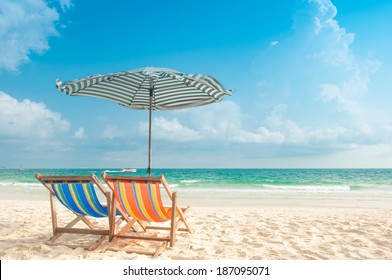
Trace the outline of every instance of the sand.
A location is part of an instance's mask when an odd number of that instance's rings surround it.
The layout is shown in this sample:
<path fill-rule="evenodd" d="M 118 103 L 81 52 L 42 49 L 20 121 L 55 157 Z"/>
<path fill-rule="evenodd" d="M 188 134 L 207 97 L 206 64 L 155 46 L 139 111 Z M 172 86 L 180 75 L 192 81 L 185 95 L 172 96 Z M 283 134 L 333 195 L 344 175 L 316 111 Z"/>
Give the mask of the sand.
<path fill-rule="evenodd" d="M 176 245 L 167 249 L 155 259 L 162 260 L 312 260 L 392 260 L 392 209 L 384 208 L 375 208 L 369 209 L 359 208 L 297 207 L 268 206 L 264 207 L 193 207 L 188 218 L 194 229 L 194 234 L 179 233 Z M 152 257 L 138 254 L 105 250 L 107 240 L 93 252 L 81 248 L 73 249 L 63 245 L 57 246 L 48 246 L 43 243 L 50 238 L 52 231 L 49 201 L 5 200 L 0 200 L 0 260 L 65 260 L 87 259 L 92 260 L 110 259 L 127 260 L 144 260 Z M 64 235 L 60 241 L 65 244 L 78 242 L 83 243 L 91 240 L 90 236 L 79 237 Z M 61 219 L 72 217 L 64 208 L 59 207 Z M 96 223 L 101 226 L 105 226 L 105 219 Z M 141 244 L 154 247 L 157 243 Z"/>

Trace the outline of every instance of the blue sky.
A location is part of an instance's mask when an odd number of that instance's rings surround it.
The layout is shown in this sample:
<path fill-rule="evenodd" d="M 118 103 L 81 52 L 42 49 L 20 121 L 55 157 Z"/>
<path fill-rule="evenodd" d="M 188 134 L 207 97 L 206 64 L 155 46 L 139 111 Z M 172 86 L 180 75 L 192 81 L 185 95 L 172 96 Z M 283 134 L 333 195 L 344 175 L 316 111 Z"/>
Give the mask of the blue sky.
<path fill-rule="evenodd" d="M 95 74 L 103 74 L 149 66 L 170 68 L 187 73 L 211 74 L 234 93 L 220 103 L 192 109 L 172 111 L 154 111 L 152 167 L 253 167 L 258 168 L 311 167 L 330 168 L 350 167 L 392 167 L 392 33 L 392 1 L 381 0 L 225 1 L 143 1 L 1 0 L 0 5 L 0 167 L 126 167 L 147 168 L 147 130 L 148 112 L 127 109 L 105 100 L 67 96 L 55 89 L 55 79 L 67 81 Z"/>

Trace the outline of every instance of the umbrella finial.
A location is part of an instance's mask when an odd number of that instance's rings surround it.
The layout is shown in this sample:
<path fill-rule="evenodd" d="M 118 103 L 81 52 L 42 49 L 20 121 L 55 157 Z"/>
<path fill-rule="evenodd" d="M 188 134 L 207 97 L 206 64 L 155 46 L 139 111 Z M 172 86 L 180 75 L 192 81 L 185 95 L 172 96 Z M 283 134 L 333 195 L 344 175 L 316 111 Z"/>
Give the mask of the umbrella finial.
<path fill-rule="evenodd" d="M 65 93 L 66 93 L 66 86 L 58 79 L 56 79 L 56 88 Z"/>
<path fill-rule="evenodd" d="M 59 88 L 61 87 L 62 83 L 59 79 L 56 79 L 56 87 Z"/>

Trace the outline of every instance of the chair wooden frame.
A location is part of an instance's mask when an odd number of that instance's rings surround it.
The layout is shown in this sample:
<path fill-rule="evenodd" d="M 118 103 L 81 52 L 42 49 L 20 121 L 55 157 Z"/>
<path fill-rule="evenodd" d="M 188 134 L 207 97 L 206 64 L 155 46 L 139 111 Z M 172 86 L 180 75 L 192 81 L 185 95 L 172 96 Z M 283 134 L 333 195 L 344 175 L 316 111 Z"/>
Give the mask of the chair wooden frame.
<path fill-rule="evenodd" d="M 93 250 L 100 246 L 105 239 L 109 236 L 111 228 L 116 224 L 118 225 L 125 219 L 130 225 L 132 222 L 123 211 L 119 211 L 115 212 L 113 221 L 111 218 L 111 192 L 104 187 L 97 177 L 93 174 L 86 176 L 43 176 L 37 172 L 35 177 L 49 190 L 50 196 L 50 201 L 53 236 L 44 244 L 51 245 L 64 245 L 71 248 L 84 247 L 80 245 L 64 244 L 56 244 L 57 239 L 65 233 L 76 234 L 86 234 L 99 235 L 100 237 L 90 245 L 83 248 Z M 58 215 L 56 207 L 56 200 L 62 204 L 77 216 L 76 218 L 63 227 L 58 225 Z M 98 214 L 91 215 L 73 205 L 81 197 L 86 197 L 81 188 L 88 190 L 89 200 L 88 208 L 92 204 L 92 208 L 100 210 Z M 100 218 L 108 218 L 108 227 L 104 229 L 100 228 L 95 228 L 93 224 L 86 216 Z M 71 189 L 74 194 L 75 200 L 66 198 L 58 191 L 61 183 L 61 189 L 66 191 Z M 97 197 L 93 186 L 97 186 L 104 196 L 106 204 L 101 204 Z M 75 227 L 80 221 L 87 225 L 88 228 Z M 116 215 L 120 215 L 117 221 L 115 219 Z M 74 187 L 78 184 L 78 188 Z"/>
<path fill-rule="evenodd" d="M 176 231 L 184 231 L 192 233 L 191 227 L 185 216 L 189 211 L 191 207 L 182 208 L 179 206 L 176 192 L 172 192 L 164 176 L 154 177 L 117 176 L 113 175 L 109 175 L 103 172 L 102 177 L 112 191 L 112 210 L 121 210 L 134 219 L 142 226 L 142 234 L 133 232 L 129 235 L 127 232 L 133 224 L 125 225 L 122 230 L 116 233 L 116 226 L 113 226 L 108 240 L 114 244 L 118 238 L 125 238 L 152 241 L 161 241 L 162 245 L 156 252 L 138 251 L 127 251 L 157 256 L 166 248 L 169 242 L 170 247 L 174 246 L 176 238 Z M 152 214 L 151 206 L 155 212 L 163 213 L 164 218 L 158 221 L 150 217 L 153 215 L 143 215 L 132 211 L 131 208 L 138 209 L 141 211 L 141 206 L 144 210 L 146 214 L 149 210 Z M 160 192 L 160 185 L 164 188 L 168 197 L 171 201 L 171 207 L 164 207 L 162 203 Z M 151 230 L 159 231 L 164 230 L 169 230 L 169 234 L 164 236 L 151 236 Z M 154 191 L 156 201 L 151 202 L 151 198 Z M 145 194 L 148 187 L 151 193 Z M 111 220 L 114 221 L 114 216 L 112 211 Z M 123 204 L 126 199 L 128 205 Z M 180 227 L 183 223 L 185 227 Z M 129 191 L 130 187 L 134 190 Z"/>

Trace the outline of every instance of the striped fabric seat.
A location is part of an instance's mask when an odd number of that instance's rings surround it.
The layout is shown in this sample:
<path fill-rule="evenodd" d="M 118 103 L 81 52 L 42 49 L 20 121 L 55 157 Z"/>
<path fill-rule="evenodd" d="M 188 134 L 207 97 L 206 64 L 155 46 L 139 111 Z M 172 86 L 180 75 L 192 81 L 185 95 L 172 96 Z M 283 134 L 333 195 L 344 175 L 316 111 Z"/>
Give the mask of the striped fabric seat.
<path fill-rule="evenodd" d="M 159 182 L 138 181 L 126 180 L 113 180 L 112 184 L 114 191 L 115 198 L 119 203 L 121 207 L 125 212 L 139 220 L 150 222 L 164 222 L 170 220 L 172 211 L 171 207 L 164 207 L 162 200 Z"/>
<path fill-rule="evenodd" d="M 78 182 L 77 181 L 73 182 L 71 181 L 66 183 L 63 182 L 59 183 L 52 183 L 51 185 L 55 195 L 60 202 L 66 207 L 76 213 L 82 215 L 86 216 L 99 217 L 106 217 L 109 215 L 107 206 L 103 206 L 99 200 L 97 196 L 96 192 L 94 188 L 94 184 L 82 181 Z"/>
<path fill-rule="evenodd" d="M 112 229 L 109 240 L 120 238 L 124 238 L 161 241 L 162 245 L 156 252 L 152 253 L 155 256 L 161 253 L 167 245 L 174 246 L 176 232 L 179 231 L 193 232 L 185 216 L 191 207 L 181 208 L 178 204 L 176 192 L 172 192 L 163 175 L 156 177 L 143 177 L 121 176 L 108 175 L 105 172 L 101 175 L 113 192 L 112 211 L 116 209 L 123 211 L 128 215 L 137 220 L 145 232 L 143 235 L 133 233 L 129 234 L 123 230 L 117 233 L 115 231 L 115 225 Z M 171 206 L 164 206 L 163 201 L 165 195 Z M 161 230 L 170 230 L 169 234 L 162 236 Z M 149 252 L 143 252 L 138 251 L 138 253 L 152 254 Z M 150 235 L 150 230 L 158 231 Z M 113 220 L 113 211 L 110 218 Z M 165 190 L 165 192 L 161 192 L 161 188 Z"/>

